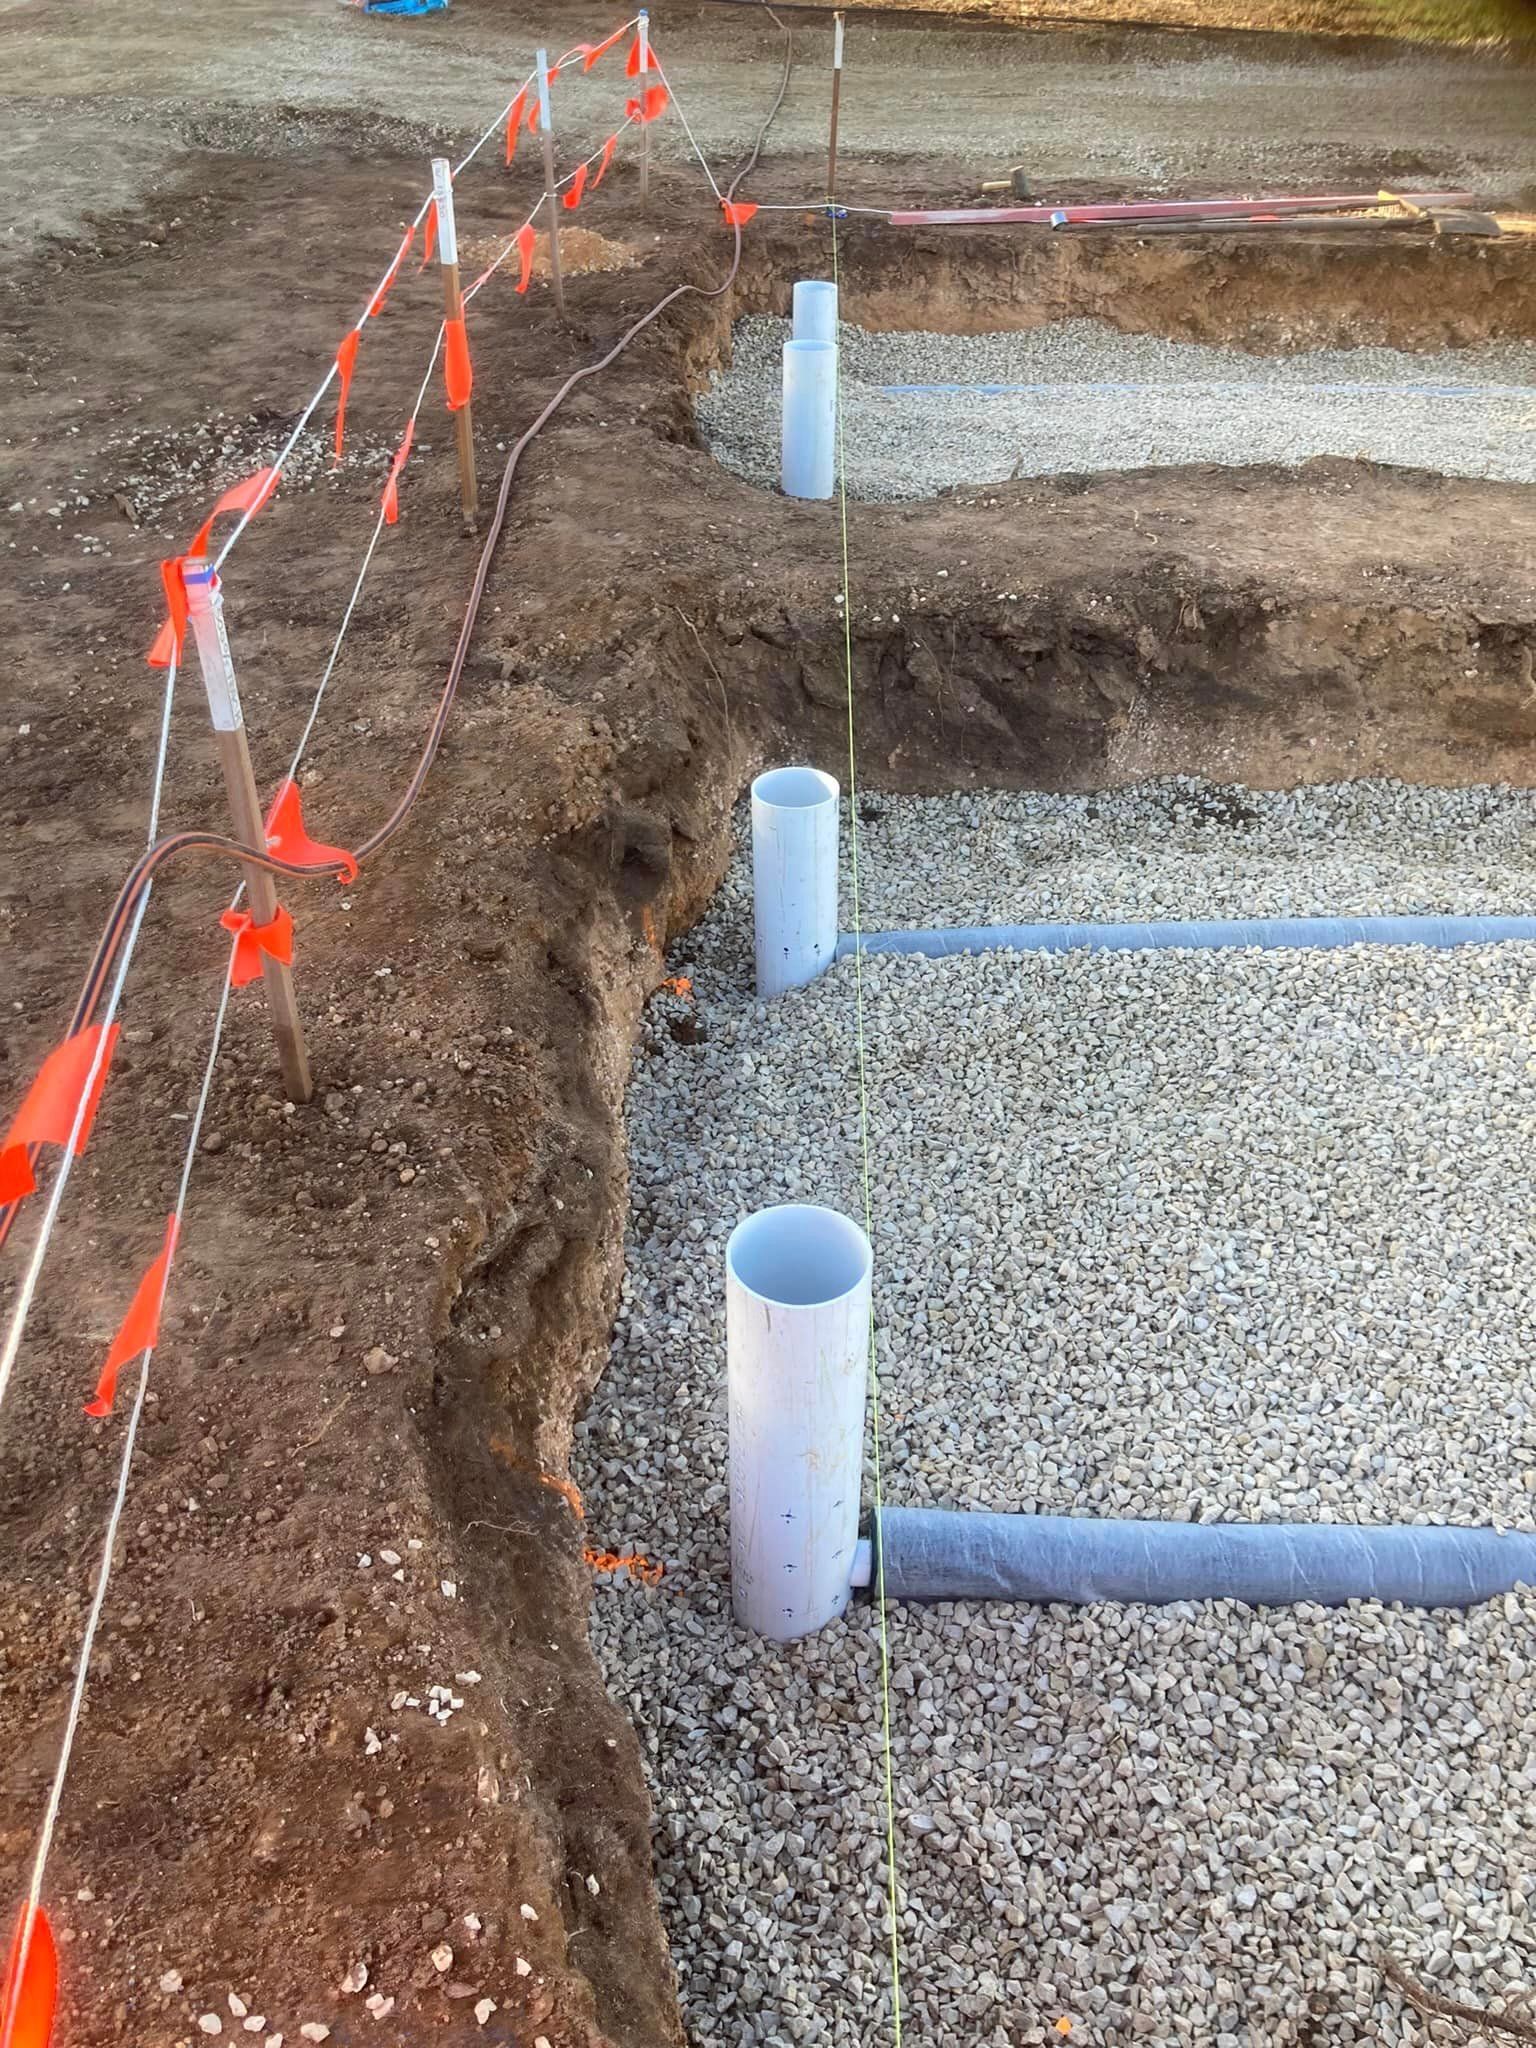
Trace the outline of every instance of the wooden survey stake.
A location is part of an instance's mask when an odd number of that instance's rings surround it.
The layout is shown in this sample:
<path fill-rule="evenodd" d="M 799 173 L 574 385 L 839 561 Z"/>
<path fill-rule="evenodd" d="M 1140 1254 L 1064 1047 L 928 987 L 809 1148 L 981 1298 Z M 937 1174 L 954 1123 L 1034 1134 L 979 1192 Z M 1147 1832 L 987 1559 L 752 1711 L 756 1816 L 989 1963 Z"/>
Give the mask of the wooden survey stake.
<path fill-rule="evenodd" d="M 223 613 L 218 576 L 206 559 L 190 558 L 183 564 L 189 623 L 198 656 L 227 791 L 236 840 L 253 849 L 266 850 L 265 822 L 255 781 Z M 313 1085 L 290 966 L 263 950 L 261 957 L 262 977 L 276 1035 L 285 1090 L 292 1101 L 306 1104 L 313 1096 Z M 269 925 L 280 908 L 274 878 L 262 867 L 245 867 L 246 888 L 253 925 Z"/>

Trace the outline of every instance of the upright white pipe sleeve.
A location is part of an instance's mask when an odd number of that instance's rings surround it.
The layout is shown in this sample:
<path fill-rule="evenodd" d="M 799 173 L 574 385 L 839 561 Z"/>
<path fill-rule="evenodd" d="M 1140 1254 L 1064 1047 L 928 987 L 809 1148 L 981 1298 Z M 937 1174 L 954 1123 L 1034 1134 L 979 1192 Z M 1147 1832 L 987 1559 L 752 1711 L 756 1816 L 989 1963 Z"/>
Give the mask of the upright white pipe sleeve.
<path fill-rule="evenodd" d="M 835 479 L 835 428 L 837 349 L 829 340 L 791 340 L 784 344 L 782 381 L 781 482 L 784 495 L 804 499 L 827 499 L 832 497 Z"/>
<path fill-rule="evenodd" d="M 818 978 L 832 963 L 838 944 L 837 916 L 840 785 L 832 776 L 808 767 L 773 770 L 757 777 L 752 784 L 752 835 L 756 985 L 759 998 L 771 998 Z"/>
<path fill-rule="evenodd" d="M 823 280 L 802 280 L 794 283 L 792 298 L 792 335 L 795 340 L 820 341 L 836 345 L 838 288 L 834 282 Z"/>
<path fill-rule="evenodd" d="M 868 1238 L 854 1222 L 837 1211 L 813 1205 L 786 1205 L 759 1211 L 735 1227 L 726 1248 L 732 1606 L 739 1624 L 776 1642 L 813 1633 L 847 1610 L 858 1531 L 870 1328 L 872 1255 Z"/>

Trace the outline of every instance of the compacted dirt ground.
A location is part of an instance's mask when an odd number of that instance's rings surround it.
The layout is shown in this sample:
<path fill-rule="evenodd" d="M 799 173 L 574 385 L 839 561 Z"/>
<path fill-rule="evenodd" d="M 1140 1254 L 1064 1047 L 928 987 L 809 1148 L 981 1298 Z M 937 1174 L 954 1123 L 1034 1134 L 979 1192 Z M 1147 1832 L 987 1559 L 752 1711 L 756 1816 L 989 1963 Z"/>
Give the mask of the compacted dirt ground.
<path fill-rule="evenodd" d="M 613 367 L 578 390 L 522 461 L 448 736 L 409 827 L 351 886 L 295 885 L 296 973 L 319 1086 L 307 1108 L 283 1103 L 258 990 L 240 992 L 216 1074 L 113 1583 L 46 1889 L 63 1951 L 63 2040 L 173 2044 L 211 2035 L 657 2044 L 679 2039 L 638 1750 L 586 1647 L 592 1528 L 564 1479 L 572 1419 L 600 1369 L 618 1285 L 625 1182 L 620 1102 L 640 1009 L 723 868 L 730 804 L 763 759 L 838 759 L 846 728 L 833 508 L 785 504 L 722 473 L 698 444 L 689 395 L 724 357 L 735 315 L 785 308 L 791 278 L 826 267 L 825 227 L 789 212 L 755 220 L 733 290 L 680 298 Z M 4 605 L 0 1093 L 7 1114 L 66 1021 L 96 931 L 143 838 L 160 684 L 141 657 L 158 621 L 157 572 L 227 484 L 273 452 L 416 206 L 427 139 L 473 134 L 521 73 L 535 24 L 462 5 L 460 82 L 423 110 L 399 50 L 444 47 L 289 1 L 232 13 L 222 61 L 142 9 L 98 25 L 65 5 L 6 9 L 17 125 L 55 185 L 56 211 L 19 215 L 5 282 Z M 856 515 L 851 590 L 856 698 L 866 773 L 891 789 L 1001 783 L 1089 788 L 1176 768 L 1269 784 L 1371 772 L 1449 781 L 1531 780 L 1536 516 L 1519 490 L 1331 461 L 1294 471 L 1170 471 L 1020 484 Z M 188 861 L 156 886 L 101 1118 L 74 1182 L 0 1427 L 0 1862 L 18 1892 L 53 1766 L 124 1424 L 81 1415 L 109 1338 L 170 1206 L 223 968 L 227 869 Z M 1536 330 L 1530 243 L 1117 243 L 907 235 L 850 222 L 841 251 L 852 318 L 971 331 L 1081 313 L 1189 339 L 1435 346 Z M 323 452 L 332 412 L 227 566 L 228 614 L 260 783 L 271 791 L 303 725 L 437 321 L 436 280 L 407 274 L 361 353 L 341 470 Z M 377 563 L 304 759 L 305 804 L 316 836 L 352 846 L 379 822 L 418 759 L 464 609 L 478 543 L 461 533 L 449 429 L 434 389 Z M 543 287 L 492 281 L 471 320 L 484 506 L 510 444 L 560 383 L 676 282 L 718 286 L 733 249 L 712 198 L 666 145 L 646 216 L 627 153 L 588 206 L 562 326 Z M 729 155 L 772 101 L 782 45 L 723 10 L 676 18 L 707 103 L 705 146 Z M 1494 197 L 1517 200 L 1530 175 L 1504 74 L 1483 59 L 1433 59 L 1449 93 L 1476 82 L 1422 172 L 1499 159 Z M 225 821 L 199 688 L 189 674 L 175 707 L 164 828 Z M 900 163 L 912 95 L 892 93 L 885 160 L 847 166 L 850 201 L 960 197 L 974 162 Z M 534 190 L 526 153 L 462 182 L 461 233 L 476 255 L 521 218 Z M 1362 169 L 1347 103 L 1377 62 L 1290 51 L 1323 96 L 1342 95 L 1329 168 Z M 388 108 L 346 106 L 328 55 L 359 33 L 378 54 Z M 749 191 L 799 197 L 821 178 L 801 115 Z M 1158 54 L 1200 135 L 1221 46 Z M 539 24 L 556 47 L 614 24 L 565 6 Z M 624 87 L 581 80 L 588 146 Z M 1278 107 L 1252 161 L 1283 164 L 1288 124 Z M 1102 55 L 1059 45 L 1050 61 L 1091 77 Z M 10 1286 L 37 1224 L 30 1214 L 4 1252 Z"/>

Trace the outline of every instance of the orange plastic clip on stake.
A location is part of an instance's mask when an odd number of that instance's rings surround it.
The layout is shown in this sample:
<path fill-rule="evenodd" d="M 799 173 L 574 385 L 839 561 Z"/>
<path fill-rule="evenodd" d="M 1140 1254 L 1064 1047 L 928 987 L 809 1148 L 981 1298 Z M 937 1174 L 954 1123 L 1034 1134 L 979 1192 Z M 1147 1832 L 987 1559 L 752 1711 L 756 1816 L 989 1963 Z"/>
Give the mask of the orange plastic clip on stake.
<path fill-rule="evenodd" d="M 12 2048 L 48 2048 L 57 2002 L 58 1963 L 56 1945 L 46 1911 L 40 1907 L 34 1911 L 24 1906 L 12 1946 L 0 1997 L 0 2037 Z"/>
<path fill-rule="evenodd" d="M 92 1025 L 57 1045 L 43 1063 L 0 1148 L 0 1204 L 9 1204 L 35 1191 L 36 1181 L 29 1149 L 45 1143 L 67 1146 L 105 1029 L 105 1050 L 90 1091 L 73 1149 L 76 1157 L 83 1153 L 98 1108 L 120 1029 L 115 1023 L 109 1027 Z"/>
<path fill-rule="evenodd" d="M 514 161 L 522 122 L 526 106 L 528 89 L 525 85 L 517 95 L 508 110 L 506 128 L 505 161 L 509 165 Z"/>
<path fill-rule="evenodd" d="M 515 290 L 520 294 L 526 293 L 531 278 L 533 256 L 536 240 L 536 233 L 531 223 L 526 223 L 518 230 L 515 241 L 520 261 L 520 278 Z"/>
<path fill-rule="evenodd" d="M 175 1214 L 168 1218 L 162 1249 L 142 1277 L 111 1346 L 97 1383 L 94 1397 L 83 1411 L 92 1418 L 103 1418 L 112 1411 L 118 1377 L 122 1367 L 158 1343 L 160 1317 L 179 1228 Z"/>
<path fill-rule="evenodd" d="M 355 327 L 344 338 L 337 350 L 335 359 L 340 385 L 335 425 L 334 462 L 339 466 L 342 458 L 346 412 L 360 339 L 360 331 Z"/>
<path fill-rule="evenodd" d="M 641 41 L 637 34 L 626 59 L 625 76 L 632 79 L 641 75 L 642 64 Z M 648 71 L 658 69 L 653 45 L 647 44 L 644 61 L 644 68 Z"/>
<path fill-rule="evenodd" d="M 236 937 L 230 969 L 230 983 L 237 988 L 245 986 L 262 974 L 262 956 L 267 955 L 285 965 L 291 965 L 293 957 L 293 921 L 290 913 L 279 905 L 273 918 L 265 925 L 256 926 L 249 911 L 229 909 L 220 915 L 220 924 Z"/>
<path fill-rule="evenodd" d="M 307 832 L 303 819 L 301 794 L 297 783 L 289 776 L 279 786 L 265 820 L 265 836 L 268 850 L 284 860 L 297 865 L 319 865 L 337 862 L 344 864 L 336 879 L 343 884 L 356 880 L 359 865 L 353 856 L 340 847 L 314 840 Z"/>
<path fill-rule="evenodd" d="M 579 205 L 587 183 L 589 166 L 584 162 L 577 167 L 568 190 L 563 194 L 563 205 L 565 209 L 574 211 Z"/>

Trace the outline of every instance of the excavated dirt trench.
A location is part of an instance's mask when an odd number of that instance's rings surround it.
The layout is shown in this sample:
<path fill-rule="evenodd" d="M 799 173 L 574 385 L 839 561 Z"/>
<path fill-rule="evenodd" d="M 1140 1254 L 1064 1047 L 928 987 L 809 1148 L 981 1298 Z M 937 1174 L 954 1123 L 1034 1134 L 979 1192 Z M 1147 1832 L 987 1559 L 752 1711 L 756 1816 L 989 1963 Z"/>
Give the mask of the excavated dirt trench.
<path fill-rule="evenodd" d="M 322 1096 L 294 1117 L 274 1099 L 260 1012 L 242 1008 L 217 1088 L 162 1387 L 56 1860 L 72 2041 L 179 2041 L 233 1989 L 276 2024 L 334 2021 L 338 2038 L 676 2042 L 679 2026 L 650 1885 L 649 1812 L 637 1748 L 585 1645 L 587 1529 L 559 1491 L 574 1417 L 600 1370 L 619 1280 L 625 1195 L 621 1097 L 642 1003 L 724 870 L 731 803 L 763 761 L 845 761 L 846 707 L 834 508 L 783 503 L 724 474 L 699 444 L 690 406 L 744 312 L 785 310 L 792 278 L 825 267 L 820 228 L 759 215 L 735 292 L 682 302 L 557 417 L 524 466 L 451 734 L 412 829 L 347 901 L 316 892 L 300 917 L 302 978 Z M 1017 484 L 853 516 L 850 600 L 861 779 L 902 791 L 989 784 L 1089 789 L 1172 770 L 1269 785 L 1370 773 L 1436 782 L 1533 779 L 1536 516 L 1519 490 L 1327 461 L 1296 472 L 1183 470 Z M 971 330 L 1090 313 L 1130 329 L 1261 347 L 1358 340 L 1419 347 L 1536 332 L 1536 267 L 1522 245 L 1303 239 L 1185 245 L 883 231 L 852 222 L 842 243 L 846 314 L 862 323 Z M 211 885 L 183 877 L 157 891 L 153 965 L 63 1253 L 76 1285 L 43 1304 L 0 1475 L 16 1600 L 4 1721 L 7 1869 L 19 1868 L 50 1759 L 110 1468 L 59 1392 L 105 1330 L 176 1173 L 176 1123 L 201 1055 Z M 239 167 L 211 159 L 191 167 L 179 278 L 124 233 L 60 253 L 22 293 L 18 348 L 37 372 L 18 410 L 18 438 L 48 429 L 70 377 L 91 393 L 72 460 L 99 505 L 121 486 L 123 403 L 92 379 L 88 336 L 131 293 L 118 377 L 172 427 L 250 389 L 257 371 L 291 396 L 334 345 L 334 300 L 371 279 L 338 275 L 320 303 L 284 294 L 293 262 L 331 257 L 335 210 L 378 208 L 377 166 L 276 166 L 262 217 L 245 220 Z M 45 529 L 26 589 L 73 599 L 24 609 L 11 639 L 27 741 L 10 744 L 12 1078 L 36 1065 L 133 840 L 151 706 L 136 669 L 81 650 L 151 615 L 156 536 L 99 558 Z M 312 754 L 306 797 L 319 836 L 356 840 L 409 772 L 470 574 L 441 437 L 423 465 Z M 590 360 L 680 272 L 712 284 L 729 249 L 715 218 L 639 215 L 631 183 L 614 178 L 603 232 L 635 265 L 572 278 L 568 332 L 537 301 L 491 292 L 475 358 L 484 460 L 549 395 L 552 362 Z M 229 598 L 253 731 L 285 734 L 325 647 L 356 556 L 349 532 L 315 540 L 318 490 L 278 506 L 254 532 Z M 388 443 L 414 369 L 404 344 L 355 395 L 353 428 Z M 195 725 L 185 730 L 172 816 L 211 815 L 216 786 Z M 391 1703 L 474 1669 L 449 1727 Z M 360 1956 L 395 2011 L 366 2021 L 336 1988 Z M 189 323 L 185 276 L 215 281 Z M 35 447 L 18 497 L 51 481 Z M 499 2005 L 482 2033 L 469 1991 Z"/>

